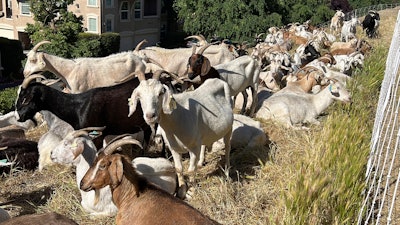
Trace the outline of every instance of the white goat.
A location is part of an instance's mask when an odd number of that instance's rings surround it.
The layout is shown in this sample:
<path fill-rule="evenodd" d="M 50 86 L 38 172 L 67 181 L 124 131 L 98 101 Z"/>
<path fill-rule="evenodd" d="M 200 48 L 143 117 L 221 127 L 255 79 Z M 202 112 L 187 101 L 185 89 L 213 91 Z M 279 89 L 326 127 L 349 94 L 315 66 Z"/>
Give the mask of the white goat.
<path fill-rule="evenodd" d="M 12 111 L 0 116 L 0 128 L 3 127 L 5 127 L 11 125 L 15 125 L 22 128 L 26 130 L 28 130 L 34 127 L 35 125 L 33 121 L 32 120 L 28 120 L 24 122 L 18 122 L 15 115 L 15 111 Z"/>
<path fill-rule="evenodd" d="M 234 119 L 232 129 L 231 148 L 234 149 L 251 148 L 263 146 L 267 143 L 267 137 L 264 131 L 261 126 L 261 122 L 257 121 L 250 117 L 244 115 L 238 114 L 234 114 Z M 213 146 L 213 150 L 216 149 L 223 149 L 223 140 L 221 139 L 215 142 Z"/>
<path fill-rule="evenodd" d="M 150 63 L 157 65 L 163 69 L 163 70 L 183 76 L 186 72 L 187 66 L 187 59 L 191 56 L 192 52 L 192 48 L 182 48 L 168 49 L 157 47 L 148 47 L 139 51 L 138 56 L 142 58 L 145 62 Z M 209 59 L 212 66 L 231 61 L 236 58 L 234 56 L 225 45 L 221 44 L 222 45 L 211 45 L 203 54 Z"/>
<path fill-rule="evenodd" d="M 52 160 L 57 163 L 77 166 L 76 167 L 76 181 L 79 188 L 82 177 L 94 162 L 97 156 L 97 149 L 88 133 L 87 129 L 70 132 L 56 147 L 55 147 L 51 154 Z M 132 165 L 137 169 L 137 172 L 147 178 L 150 182 L 171 194 L 174 194 L 176 189 L 176 175 L 175 170 L 171 162 L 164 158 L 157 158 L 137 157 L 132 161 Z M 110 188 L 108 186 L 101 189 L 100 188 L 96 194 L 94 191 L 88 192 L 81 191 L 81 204 L 84 209 L 93 216 L 112 216 L 116 214 L 117 208 L 112 201 L 112 196 Z M 123 145 L 132 143 L 130 139 L 119 139 L 117 145 Z M 113 141 L 110 145 L 117 142 Z"/>
<path fill-rule="evenodd" d="M 349 42 L 351 36 L 352 37 L 356 37 L 356 26 L 359 25 L 360 25 L 360 21 L 355 17 L 352 18 L 352 19 L 348 21 L 344 21 L 341 31 L 341 36 L 340 40 L 342 41 Z"/>
<path fill-rule="evenodd" d="M 281 93 L 278 92 L 265 100 L 262 104 L 260 109 L 256 113 L 256 117 L 260 119 L 270 119 L 278 122 L 289 128 L 299 129 L 294 125 L 306 123 L 317 124 L 321 123 L 316 118 L 335 100 L 346 102 L 346 103 L 351 102 L 350 94 L 340 82 L 330 83 L 325 89 L 316 94 L 300 93 L 291 93 L 287 92 Z M 301 129 L 309 129 L 306 127 L 302 126 Z"/>
<path fill-rule="evenodd" d="M 131 52 L 124 52 L 110 55 L 110 56 L 98 58 L 85 58 L 67 59 L 42 52 L 37 51 L 40 46 L 46 43 L 51 43 L 48 41 L 43 41 L 36 44 L 27 55 L 27 60 L 23 72 L 25 77 L 41 71 L 48 71 L 53 73 L 64 82 L 71 93 L 80 93 L 93 88 L 98 87 L 113 86 L 117 80 L 118 82 L 133 72 L 138 75 L 144 75 L 146 67 L 139 57 Z"/>
<path fill-rule="evenodd" d="M 44 120 L 47 124 L 48 128 L 47 132 L 41 136 L 38 142 L 39 161 L 38 171 L 42 171 L 44 167 L 54 164 L 50 157 L 52 151 L 62 140 L 68 133 L 74 130 L 72 126 L 66 122 L 62 120 L 49 111 L 43 110 L 40 112 Z"/>
<path fill-rule="evenodd" d="M 146 80 L 143 76 L 139 85 L 132 93 L 129 103 L 129 116 L 135 112 L 137 106 L 137 102 L 140 101 L 144 119 L 149 125 L 154 126 L 156 122 L 164 130 L 166 139 L 173 157 L 178 177 L 179 185 L 178 196 L 182 198 L 186 195 L 187 187 L 183 177 L 182 158 L 181 154 L 189 152 L 190 160 L 188 171 L 191 175 L 195 171 L 199 162 L 199 158 L 205 151 L 205 146 L 210 148 L 213 143 L 223 137 L 226 148 L 225 153 L 226 167 L 229 168 L 230 141 L 232 130 L 233 117 L 232 104 L 229 87 L 227 83 L 219 79 L 207 79 L 200 87 L 193 91 L 176 94 L 171 94 L 171 91 L 156 78 Z"/>

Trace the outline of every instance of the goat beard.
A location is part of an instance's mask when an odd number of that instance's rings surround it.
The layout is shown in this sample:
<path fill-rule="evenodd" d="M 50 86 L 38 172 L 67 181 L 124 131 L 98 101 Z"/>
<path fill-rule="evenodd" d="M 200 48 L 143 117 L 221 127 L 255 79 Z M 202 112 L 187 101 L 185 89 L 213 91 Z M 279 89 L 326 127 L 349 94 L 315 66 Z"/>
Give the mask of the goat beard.
<path fill-rule="evenodd" d="M 100 197 L 100 190 L 98 189 L 93 190 L 95 191 L 94 201 L 94 205 L 97 205 L 99 201 Z"/>

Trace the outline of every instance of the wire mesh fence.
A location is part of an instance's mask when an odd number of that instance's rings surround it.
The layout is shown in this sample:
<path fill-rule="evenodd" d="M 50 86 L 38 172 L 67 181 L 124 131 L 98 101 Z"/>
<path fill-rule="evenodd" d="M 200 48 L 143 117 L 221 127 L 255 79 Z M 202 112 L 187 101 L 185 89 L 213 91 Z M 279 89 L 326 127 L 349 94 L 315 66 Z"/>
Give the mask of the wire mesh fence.
<path fill-rule="evenodd" d="M 379 100 L 376 113 L 373 132 L 371 142 L 370 153 L 366 173 L 366 180 L 365 197 L 360 208 L 357 224 L 400 224 L 400 202 L 397 201 L 400 177 L 400 153 L 399 149 L 400 137 L 399 123 L 400 93 L 399 87 L 400 79 L 398 75 L 399 71 L 400 57 L 400 24 L 399 19 L 400 15 L 399 11 L 386 63 L 386 69 L 380 92 Z M 377 10 L 387 9 L 382 5 L 372 7 L 359 9 L 355 10 L 358 16 L 372 9 Z"/>

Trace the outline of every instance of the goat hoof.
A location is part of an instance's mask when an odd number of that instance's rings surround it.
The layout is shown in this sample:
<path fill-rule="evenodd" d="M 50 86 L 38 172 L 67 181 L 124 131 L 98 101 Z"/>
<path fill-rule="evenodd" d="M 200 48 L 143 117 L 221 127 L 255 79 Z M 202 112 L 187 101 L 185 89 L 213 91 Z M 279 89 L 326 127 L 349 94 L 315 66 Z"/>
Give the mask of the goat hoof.
<path fill-rule="evenodd" d="M 185 199 L 189 201 L 192 199 L 195 193 L 195 189 L 194 187 L 190 187 L 186 193 Z"/>
<path fill-rule="evenodd" d="M 186 185 L 183 185 L 179 187 L 177 193 L 177 197 L 181 199 L 185 199 L 186 197 L 187 189 L 188 189 Z"/>

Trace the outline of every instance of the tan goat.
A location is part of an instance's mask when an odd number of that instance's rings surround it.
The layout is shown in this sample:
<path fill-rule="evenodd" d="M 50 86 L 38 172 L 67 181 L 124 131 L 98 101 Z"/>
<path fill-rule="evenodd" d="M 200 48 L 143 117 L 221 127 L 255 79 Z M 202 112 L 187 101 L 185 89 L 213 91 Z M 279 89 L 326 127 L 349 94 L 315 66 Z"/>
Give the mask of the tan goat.
<path fill-rule="evenodd" d="M 116 217 L 116 225 L 172 225 L 176 224 L 185 225 L 204 225 L 219 224 L 212 220 L 182 200 L 172 196 L 166 192 L 151 184 L 143 177 L 138 174 L 132 165 L 130 158 L 117 153 L 111 154 L 118 146 L 108 145 L 98 157 L 82 179 L 80 186 L 81 190 L 88 191 L 99 189 L 109 185 L 112 191 L 113 202 L 118 208 L 118 213 Z"/>

